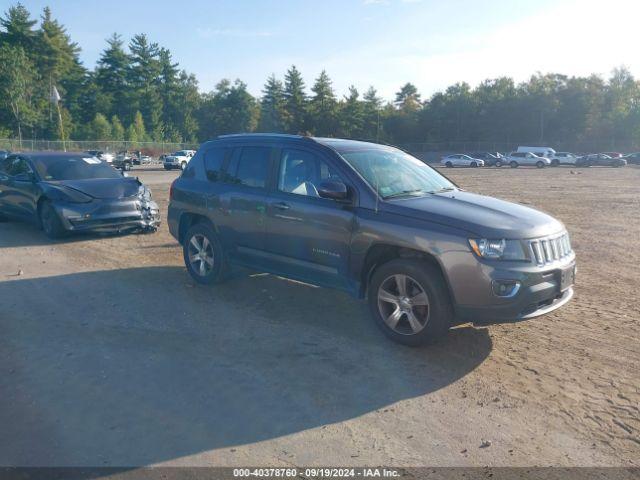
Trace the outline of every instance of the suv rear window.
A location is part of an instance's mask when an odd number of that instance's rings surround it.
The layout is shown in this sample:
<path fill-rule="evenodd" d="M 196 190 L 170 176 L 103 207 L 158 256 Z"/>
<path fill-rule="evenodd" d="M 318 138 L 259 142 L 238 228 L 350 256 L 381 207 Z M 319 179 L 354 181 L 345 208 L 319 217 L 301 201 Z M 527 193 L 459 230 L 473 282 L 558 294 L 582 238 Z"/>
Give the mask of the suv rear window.
<path fill-rule="evenodd" d="M 222 147 L 215 147 L 206 151 L 204 156 L 205 170 L 207 179 L 211 181 L 217 181 L 221 180 L 221 174 L 220 174 L 227 149 Z"/>
<path fill-rule="evenodd" d="M 269 163 L 271 152 L 271 148 L 267 147 L 242 147 L 239 155 L 234 156 L 228 170 L 232 181 L 244 185 L 254 187 L 265 188 L 269 169 Z"/>

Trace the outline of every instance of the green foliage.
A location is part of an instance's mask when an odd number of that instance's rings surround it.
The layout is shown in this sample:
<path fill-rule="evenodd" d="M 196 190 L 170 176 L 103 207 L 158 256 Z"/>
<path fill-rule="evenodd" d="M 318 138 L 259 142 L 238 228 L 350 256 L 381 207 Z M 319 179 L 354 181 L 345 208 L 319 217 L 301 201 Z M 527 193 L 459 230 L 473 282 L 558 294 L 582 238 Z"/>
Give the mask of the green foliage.
<path fill-rule="evenodd" d="M 101 113 L 97 113 L 90 126 L 90 138 L 101 141 L 110 140 L 112 139 L 112 128 L 109 122 L 105 116 Z"/>
<path fill-rule="evenodd" d="M 125 139 L 125 130 L 122 124 L 117 115 L 113 115 L 111 119 L 111 135 L 113 140 L 117 140 L 121 141 Z"/>
<path fill-rule="evenodd" d="M 328 74 L 324 71 L 316 78 L 308 96 L 302 73 L 293 65 L 287 70 L 282 81 L 272 74 L 266 81 L 259 99 L 252 96 L 242 81 L 221 80 L 212 92 L 200 93 L 195 76 L 181 69 L 169 50 L 152 41 L 144 34 L 136 34 L 127 42 L 115 33 L 109 37 L 94 70 L 85 69 L 79 58 L 80 49 L 48 7 L 44 8 L 37 21 L 22 4 L 16 3 L 0 15 L 0 136 L 27 136 L 46 139 L 71 138 L 127 140 L 136 143 L 148 141 L 199 142 L 221 134 L 256 131 L 300 133 L 368 139 L 394 143 L 437 142 L 445 147 L 480 141 L 505 145 L 528 142 L 551 144 L 589 142 L 610 149 L 619 141 L 640 143 L 640 83 L 624 68 L 615 69 L 608 80 L 598 76 L 572 77 L 556 74 L 536 74 L 520 84 L 505 76 L 486 80 L 473 88 L 465 83 L 457 83 L 428 97 L 422 97 L 415 84 L 406 83 L 399 88 L 393 102 L 383 102 L 372 86 L 362 96 L 353 85 L 341 99 L 337 97 Z M 58 105 L 50 101 L 54 85 L 62 97 Z"/>

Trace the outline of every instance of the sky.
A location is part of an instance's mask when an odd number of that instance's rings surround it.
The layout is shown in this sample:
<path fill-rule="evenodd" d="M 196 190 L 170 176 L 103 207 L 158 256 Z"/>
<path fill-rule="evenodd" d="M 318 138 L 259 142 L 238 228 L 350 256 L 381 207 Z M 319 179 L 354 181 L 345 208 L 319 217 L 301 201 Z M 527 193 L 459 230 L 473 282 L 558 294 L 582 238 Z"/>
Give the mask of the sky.
<path fill-rule="evenodd" d="M 135 33 L 146 33 L 150 39 L 169 49 L 182 68 L 196 75 L 202 91 L 212 90 L 221 78 L 242 79 L 254 95 L 259 95 L 267 77 L 273 73 L 281 79 L 290 65 L 295 64 L 302 73 L 308 88 L 323 69 L 327 70 L 338 95 L 344 95 L 351 84 L 363 92 L 372 84 L 385 100 L 392 100 L 396 91 L 407 81 L 415 84 L 424 99 L 454 83 L 464 81 L 474 86 L 485 79 L 508 75 L 521 82 L 536 72 L 575 75 L 601 74 L 606 78 L 614 67 L 625 66 L 640 78 L 640 57 L 637 25 L 640 12 L 640 0 L 429 0 L 154 0 L 21 0 L 34 16 L 39 16 L 43 7 L 49 4 L 55 17 L 65 25 L 69 34 L 82 48 L 81 58 L 87 67 L 93 68 L 110 35 L 117 31 L 127 42 Z M 0 0 L 0 12 L 5 12 L 14 1 Z"/>

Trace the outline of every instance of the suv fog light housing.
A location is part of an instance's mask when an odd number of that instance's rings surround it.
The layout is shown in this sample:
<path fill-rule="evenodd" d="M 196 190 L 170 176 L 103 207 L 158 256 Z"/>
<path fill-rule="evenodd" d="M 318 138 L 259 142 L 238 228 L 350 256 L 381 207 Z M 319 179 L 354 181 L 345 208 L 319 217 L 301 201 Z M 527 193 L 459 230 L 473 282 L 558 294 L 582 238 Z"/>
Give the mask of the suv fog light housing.
<path fill-rule="evenodd" d="M 518 292 L 522 284 L 518 281 L 510 280 L 493 280 L 492 285 L 494 294 L 499 297 L 507 298 L 515 296 Z"/>

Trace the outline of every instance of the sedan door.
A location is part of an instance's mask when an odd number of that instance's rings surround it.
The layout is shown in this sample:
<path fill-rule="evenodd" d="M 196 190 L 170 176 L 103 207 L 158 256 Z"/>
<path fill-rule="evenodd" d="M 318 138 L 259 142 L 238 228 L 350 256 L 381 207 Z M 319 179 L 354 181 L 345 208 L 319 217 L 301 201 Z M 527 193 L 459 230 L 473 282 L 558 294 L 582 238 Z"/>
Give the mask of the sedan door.
<path fill-rule="evenodd" d="M 315 284 L 348 289 L 346 282 L 354 215 L 351 202 L 342 202 L 320 197 L 318 193 L 319 183 L 327 180 L 344 182 L 327 158 L 313 150 L 297 147 L 282 149 L 277 174 L 277 187 L 271 194 L 267 212 L 268 216 L 266 243 L 266 250 L 275 271 L 281 272 L 285 275 Z"/>
<path fill-rule="evenodd" d="M 4 163 L 3 172 L 0 172 L 0 209 L 9 216 L 20 219 L 32 221 L 36 219 L 36 208 L 38 196 L 38 188 L 35 182 L 35 175 L 31 167 L 25 158 L 17 156 L 7 157 Z"/>

